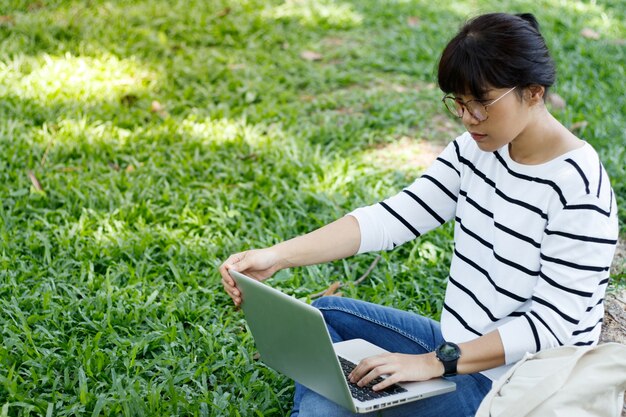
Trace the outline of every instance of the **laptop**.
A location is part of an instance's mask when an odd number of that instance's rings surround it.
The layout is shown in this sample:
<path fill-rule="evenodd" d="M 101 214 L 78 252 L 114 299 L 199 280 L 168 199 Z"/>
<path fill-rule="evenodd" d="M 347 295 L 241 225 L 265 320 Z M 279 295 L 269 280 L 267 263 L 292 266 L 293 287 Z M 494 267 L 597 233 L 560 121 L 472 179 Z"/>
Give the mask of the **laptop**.
<path fill-rule="evenodd" d="M 242 295 L 242 308 L 249 329 L 254 339 L 262 361 L 270 367 L 296 381 L 332 401 L 356 413 L 365 413 L 453 391 L 457 388 L 454 382 L 441 378 L 420 382 L 399 383 L 382 391 L 375 392 L 369 387 L 359 387 L 349 382 L 346 376 L 359 361 L 369 356 L 385 353 L 385 350 L 362 339 L 349 340 L 333 344 L 321 312 L 312 306 L 234 270 L 229 271 Z"/>

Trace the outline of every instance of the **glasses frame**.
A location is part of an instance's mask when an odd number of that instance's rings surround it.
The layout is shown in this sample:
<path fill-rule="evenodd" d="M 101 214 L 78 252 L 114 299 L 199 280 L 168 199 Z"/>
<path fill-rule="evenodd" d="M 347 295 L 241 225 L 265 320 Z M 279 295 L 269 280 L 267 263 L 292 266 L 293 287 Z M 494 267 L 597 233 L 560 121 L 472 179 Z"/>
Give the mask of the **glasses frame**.
<path fill-rule="evenodd" d="M 447 109 L 455 116 L 458 118 L 462 118 L 464 115 L 466 110 L 472 117 L 480 122 L 487 120 L 489 116 L 487 109 L 487 107 L 491 106 L 496 103 L 511 92 L 517 88 L 517 86 L 514 86 L 500 96 L 486 104 L 482 102 L 486 100 L 480 100 L 474 99 L 466 102 L 456 97 L 449 94 L 445 95 L 442 99 L 442 101 Z M 474 102 L 481 106 L 484 110 L 485 117 L 478 117 L 475 113 L 475 111 L 472 111 L 468 105 Z M 452 109 L 448 104 L 448 100 L 454 101 L 456 105 Z M 457 107 L 458 104 L 461 107 Z"/>

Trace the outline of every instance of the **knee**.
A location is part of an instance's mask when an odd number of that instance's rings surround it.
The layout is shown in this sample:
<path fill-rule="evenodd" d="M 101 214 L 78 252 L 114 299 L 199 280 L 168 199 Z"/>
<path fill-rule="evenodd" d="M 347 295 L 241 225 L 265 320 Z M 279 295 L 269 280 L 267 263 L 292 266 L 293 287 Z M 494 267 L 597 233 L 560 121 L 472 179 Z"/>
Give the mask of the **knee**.
<path fill-rule="evenodd" d="M 343 306 L 347 303 L 347 299 L 339 296 L 324 296 L 312 301 L 311 305 L 319 309 L 326 309 L 339 307 Z"/>

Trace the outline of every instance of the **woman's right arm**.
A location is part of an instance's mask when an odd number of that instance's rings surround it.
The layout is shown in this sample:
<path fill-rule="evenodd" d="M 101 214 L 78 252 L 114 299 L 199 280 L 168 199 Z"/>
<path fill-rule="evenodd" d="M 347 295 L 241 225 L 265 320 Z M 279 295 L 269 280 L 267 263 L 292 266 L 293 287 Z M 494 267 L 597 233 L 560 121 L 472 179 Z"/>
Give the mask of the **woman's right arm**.
<path fill-rule="evenodd" d="M 237 306 L 241 303 L 241 295 L 229 273 L 228 269 L 233 269 L 260 280 L 266 279 L 281 269 L 317 264 L 345 258 L 356 254 L 359 248 L 361 239 L 359 224 L 355 217 L 348 215 L 337 220 L 310 233 L 288 240 L 267 248 L 247 251 L 231 255 L 219 268 L 224 288 Z"/>

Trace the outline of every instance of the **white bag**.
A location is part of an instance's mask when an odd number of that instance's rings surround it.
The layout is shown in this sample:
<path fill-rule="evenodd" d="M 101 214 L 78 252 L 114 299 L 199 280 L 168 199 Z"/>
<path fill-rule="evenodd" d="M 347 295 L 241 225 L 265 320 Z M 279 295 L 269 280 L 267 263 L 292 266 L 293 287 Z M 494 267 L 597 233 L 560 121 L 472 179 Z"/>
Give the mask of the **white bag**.
<path fill-rule="evenodd" d="M 605 343 L 594 347 L 581 347 L 565 346 L 541 351 L 535 354 L 528 354 L 501 378 L 493 384 L 492 388 L 482 402 L 475 417 L 620 417 L 624 401 L 624 392 L 626 388 L 626 346 L 618 343 Z"/>

